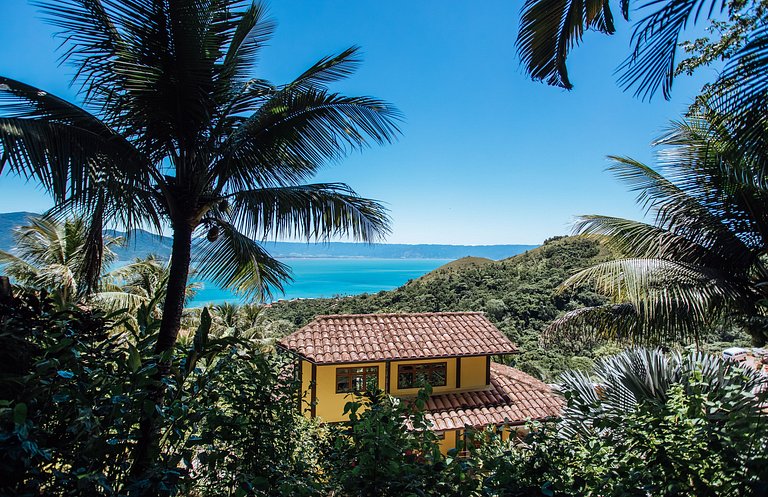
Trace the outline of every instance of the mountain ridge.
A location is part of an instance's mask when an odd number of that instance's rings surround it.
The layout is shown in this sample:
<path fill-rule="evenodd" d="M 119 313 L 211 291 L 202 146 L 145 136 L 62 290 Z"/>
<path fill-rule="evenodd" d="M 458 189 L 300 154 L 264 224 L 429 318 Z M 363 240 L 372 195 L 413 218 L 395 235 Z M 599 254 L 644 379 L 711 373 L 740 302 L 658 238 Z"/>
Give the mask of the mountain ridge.
<path fill-rule="evenodd" d="M 510 257 L 538 247 L 538 245 L 518 244 L 496 245 L 405 244 L 370 244 L 347 242 L 328 242 L 316 243 L 294 242 L 263 242 L 262 246 L 274 257 L 279 259 L 302 258 L 370 258 L 393 259 L 460 259 L 466 257 L 472 257 L 498 260 Z M 170 257 L 172 242 L 170 237 L 155 234 L 139 229 L 132 232 L 125 246 L 113 249 L 119 260 L 124 261 L 153 254 L 163 257 Z M 13 246 L 12 229 L 25 223 L 29 217 L 38 214 L 21 211 L 20 212 L 0 213 L 0 250 L 9 251 Z M 104 230 L 109 236 L 126 236 L 125 232 L 113 230 Z M 205 243 L 203 239 L 198 239 L 196 243 Z"/>

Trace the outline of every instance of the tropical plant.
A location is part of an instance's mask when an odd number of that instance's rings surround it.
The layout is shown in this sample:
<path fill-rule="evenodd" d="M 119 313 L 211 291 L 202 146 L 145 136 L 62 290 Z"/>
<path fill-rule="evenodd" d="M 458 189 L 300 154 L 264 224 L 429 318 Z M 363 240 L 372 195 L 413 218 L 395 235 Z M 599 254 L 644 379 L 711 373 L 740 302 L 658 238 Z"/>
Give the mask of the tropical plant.
<path fill-rule="evenodd" d="M 574 334 L 649 343 L 698 339 L 708 330 L 723 322 L 732 322 L 744 328 L 756 343 L 764 343 L 768 337 L 768 268 L 765 263 L 768 252 L 768 198 L 764 170 L 766 159 L 764 149 L 740 146 L 725 127 L 714 125 L 707 114 L 699 114 L 676 124 L 655 144 L 667 147 L 660 153 L 661 172 L 629 158 L 613 157 L 612 172 L 637 192 L 638 203 L 646 209 L 652 221 L 647 223 L 606 216 L 584 216 L 577 222 L 576 231 L 584 235 L 597 236 L 620 254 L 619 258 L 598 264 L 578 272 L 563 283 L 561 291 L 587 284 L 608 296 L 613 302 L 571 311 L 553 322 L 547 330 L 550 335 Z"/>
<path fill-rule="evenodd" d="M 320 60 L 288 85 L 276 86 L 252 76 L 256 56 L 275 28 L 261 4 L 231 0 L 210 1 L 136 2 L 70 0 L 40 3 L 50 23 L 61 29 L 67 48 L 63 58 L 78 69 L 73 83 L 80 87 L 84 109 L 47 92 L 3 77 L 0 131 L 4 160 L 13 172 L 36 178 L 52 192 L 61 209 L 69 207 L 88 212 L 98 224 L 109 221 L 127 228 L 148 225 L 157 229 L 166 221 L 174 233 L 173 255 L 157 351 L 172 348 L 182 308 L 194 232 L 205 233 L 210 243 L 202 247 L 195 265 L 201 274 L 227 287 L 259 292 L 277 288 L 288 275 L 286 267 L 270 257 L 252 238 L 295 236 L 320 239 L 344 233 L 363 240 L 372 240 L 386 231 L 386 218 L 380 204 L 357 196 L 345 184 L 301 184 L 330 159 L 337 159 L 351 149 L 391 141 L 397 132 L 398 113 L 389 105 L 371 97 L 347 97 L 328 91 L 327 84 L 349 76 L 359 63 L 356 47 Z"/>
<path fill-rule="evenodd" d="M 487 460 L 485 466 L 489 474 L 483 487 L 493 489 L 490 495 L 553 496 L 714 496 L 718 495 L 763 496 L 767 487 L 766 457 L 768 426 L 763 407 L 766 397 L 766 379 L 756 371 L 717 357 L 696 352 L 666 354 L 658 350 L 632 349 L 599 362 L 592 376 L 579 372 L 565 373 L 561 380 L 561 391 L 568 401 L 560 422 L 547 425 L 534 425 L 528 437 L 509 450 Z"/>
<path fill-rule="evenodd" d="M 353 497 L 415 495 L 434 495 L 429 492 L 439 479 L 442 460 L 436 436 L 430 429 L 430 424 L 425 415 L 424 406 L 432 389 L 427 387 L 419 391 L 416 398 L 405 401 L 391 397 L 380 390 L 366 392 L 351 398 L 344 408 L 344 413 L 349 416 L 349 420 L 331 428 L 331 445 L 322 459 L 343 495 Z"/>
<path fill-rule="evenodd" d="M 44 289 L 52 294 L 60 306 L 85 299 L 92 288 L 90 284 L 91 276 L 90 272 L 100 275 L 114 259 L 113 247 L 122 243 L 122 239 L 110 237 L 102 238 L 104 256 L 100 260 L 101 266 L 95 269 L 89 268 L 85 257 L 87 240 L 87 226 L 83 219 L 78 217 L 61 222 L 51 219 L 33 217 L 27 220 L 29 224 L 15 228 L 13 232 L 15 247 L 13 252 L 0 251 L 0 263 L 3 272 L 14 279 L 18 284 L 38 289 Z"/>
<path fill-rule="evenodd" d="M 157 317 L 161 317 L 161 311 L 164 300 L 169 274 L 170 260 L 160 260 L 155 254 L 151 254 L 144 258 L 136 258 L 132 262 L 116 268 L 104 274 L 100 282 L 100 290 L 91 296 L 92 300 L 113 310 L 124 308 L 134 310 L 143 304 L 148 306 L 151 301 L 155 303 L 153 310 Z M 194 297 L 199 287 L 199 283 L 188 283 L 185 294 L 185 302 Z"/>
<path fill-rule="evenodd" d="M 159 413 L 159 455 L 143 479 L 132 476 L 136 439 L 140 432 L 142 412 L 151 402 L 147 385 L 156 381 L 155 373 L 160 364 L 153 349 L 160 322 L 146 306 L 140 306 L 129 321 L 124 311 L 107 315 L 100 309 L 73 307 L 61 311 L 47 296 L 15 288 L 13 297 L 0 296 L 0 494 L 7 495 L 96 496 L 139 495 L 220 495 L 236 493 L 240 488 L 249 488 L 249 495 L 309 495 L 322 486 L 316 469 L 315 432 L 312 424 L 304 421 L 295 406 L 297 386 L 285 373 L 285 360 L 261 353 L 260 348 L 235 336 L 219 337 L 211 335 L 211 318 L 206 310 L 201 311 L 191 342 L 183 347 L 179 342 L 166 379 L 170 393 Z M 129 332 L 115 332 L 117 327 L 129 328 Z"/>
<path fill-rule="evenodd" d="M 620 428 L 623 416 L 637 409 L 646 402 L 664 404 L 671 398 L 673 386 L 680 386 L 686 395 L 703 394 L 712 405 L 702 413 L 710 422 L 739 424 L 741 415 L 749 417 L 751 422 L 758 422 L 761 414 L 761 405 L 765 400 L 767 379 L 757 370 L 744 364 L 697 351 L 665 353 L 659 349 L 633 348 L 598 361 L 592 372 L 568 371 L 561 376 L 560 390 L 567 400 L 558 429 L 561 437 L 568 438 L 588 434 L 592 432 L 603 433 Z"/>
<path fill-rule="evenodd" d="M 669 98 L 675 76 L 716 60 L 732 59 L 716 85 L 729 90 L 742 104 L 756 97 L 764 98 L 768 88 L 765 82 L 765 75 L 768 70 L 768 14 L 764 0 L 665 0 L 641 4 L 638 10 L 644 14 L 635 24 L 631 53 L 619 68 L 620 73 L 619 82 L 625 89 L 634 88 L 637 96 L 650 97 L 661 88 L 664 98 Z M 517 39 L 517 49 L 526 70 L 533 79 L 568 89 L 572 88 L 566 64 L 571 49 L 581 43 L 585 32 L 591 30 L 610 35 L 616 32 L 613 8 L 608 0 L 591 0 L 586 2 L 551 0 L 526 0 L 521 15 L 521 24 Z M 694 55 L 677 65 L 678 48 L 681 44 L 680 37 L 687 27 L 705 19 L 710 20 L 710 31 L 720 34 L 718 39 L 712 42 L 707 36 L 683 43 L 684 49 Z M 621 0 L 618 6 L 624 19 L 629 20 L 630 10 L 634 5 L 630 0 Z"/>
<path fill-rule="evenodd" d="M 171 262 L 155 350 L 159 355 L 173 350 L 180 326 L 195 233 L 206 236 L 193 261 L 199 275 L 226 287 L 264 295 L 277 287 L 289 276 L 288 267 L 274 259 L 254 240 L 282 236 L 321 239 L 340 234 L 366 241 L 375 240 L 387 231 L 387 218 L 381 204 L 358 196 L 347 185 L 336 183 L 303 184 L 326 163 L 372 143 L 390 143 L 397 134 L 399 114 L 391 105 L 372 97 L 350 97 L 329 91 L 328 84 L 350 76 L 360 62 L 357 47 L 320 60 L 288 84 L 277 86 L 252 75 L 257 55 L 274 30 L 262 4 L 232 0 L 175 0 L 170 2 L 107 0 L 40 1 L 44 17 L 62 32 L 65 60 L 76 68 L 73 84 L 79 88 L 83 107 L 16 80 L 0 77 L 0 139 L 3 163 L 13 172 L 38 181 L 54 195 L 56 212 L 83 211 L 89 221 L 89 239 L 100 237 L 103 225 L 112 224 L 126 231 L 143 226 L 159 232 L 165 224 L 174 233 Z M 148 454 L 136 464 L 140 473 L 150 457 L 154 428 L 148 419 L 137 450 Z M 86 262 L 99 261 L 98 245 L 89 242 Z M 158 391 L 153 398 L 160 403 L 163 395 Z"/>

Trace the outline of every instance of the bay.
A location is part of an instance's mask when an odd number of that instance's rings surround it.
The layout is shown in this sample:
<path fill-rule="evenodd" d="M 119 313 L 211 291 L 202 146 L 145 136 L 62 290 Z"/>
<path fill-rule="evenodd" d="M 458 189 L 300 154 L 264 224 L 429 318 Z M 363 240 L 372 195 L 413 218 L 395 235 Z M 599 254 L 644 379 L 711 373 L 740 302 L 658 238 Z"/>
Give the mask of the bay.
<path fill-rule="evenodd" d="M 286 284 L 284 294 L 277 292 L 271 300 L 330 297 L 340 295 L 355 295 L 363 293 L 373 293 L 384 290 L 391 290 L 404 284 L 409 280 L 417 278 L 451 261 L 453 259 L 388 259 L 366 258 L 294 258 L 281 260 L 291 267 L 294 280 Z M 224 303 L 244 303 L 246 299 L 209 281 L 192 279 L 202 286 L 188 304 L 192 307 Z"/>

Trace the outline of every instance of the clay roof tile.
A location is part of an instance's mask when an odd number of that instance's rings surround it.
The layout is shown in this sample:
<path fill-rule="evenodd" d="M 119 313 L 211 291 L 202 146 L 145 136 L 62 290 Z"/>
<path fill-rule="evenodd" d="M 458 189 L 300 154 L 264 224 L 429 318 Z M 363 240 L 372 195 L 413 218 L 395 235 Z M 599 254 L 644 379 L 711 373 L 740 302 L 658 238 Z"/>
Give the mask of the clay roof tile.
<path fill-rule="evenodd" d="M 414 359 L 426 357 L 446 357 L 508 354 L 517 352 L 517 348 L 481 313 L 473 312 L 442 313 L 343 315 L 319 316 L 304 327 L 279 341 L 281 347 L 295 352 L 317 364 L 356 361 L 375 361 L 397 359 Z M 350 359 L 345 359 L 345 354 L 349 354 Z"/>

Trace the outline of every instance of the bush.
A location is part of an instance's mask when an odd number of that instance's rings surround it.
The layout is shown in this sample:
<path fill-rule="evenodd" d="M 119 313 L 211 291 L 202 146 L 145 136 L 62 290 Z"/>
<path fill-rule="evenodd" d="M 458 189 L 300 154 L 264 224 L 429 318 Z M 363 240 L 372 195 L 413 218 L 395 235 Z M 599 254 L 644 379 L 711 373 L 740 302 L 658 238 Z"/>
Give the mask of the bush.
<path fill-rule="evenodd" d="M 271 355 L 264 355 L 254 343 L 236 336 L 209 337 L 211 320 L 206 310 L 201 313 L 200 324 L 188 348 L 179 346 L 170 364 L 170 374 L 164 379 L 168 390 L 157 417 L 160 452 L 155 458 L 148 478 L 137 480 L 130 475 L 142 411 L 156 404 L 147 398 L 157 380 L 158 358 L 151 353 L 158 322 L 145 307 L 129 321 L 122 312 L 108 317 L 100 311 L 76 308 L 57 311 L 48 297 L 22 291 L 18 296 L 0 301 L 0 350 L 3 354 L 0 406 L 0 495 L 127 495 L 140 492 L 161 495 L 193 492 L 198 495 L 312 495 L 322 488 L 311 445 L 315 439 L 313 428 L 295 412 L 297 385 L 285 376 L 286 364 Z"/>

